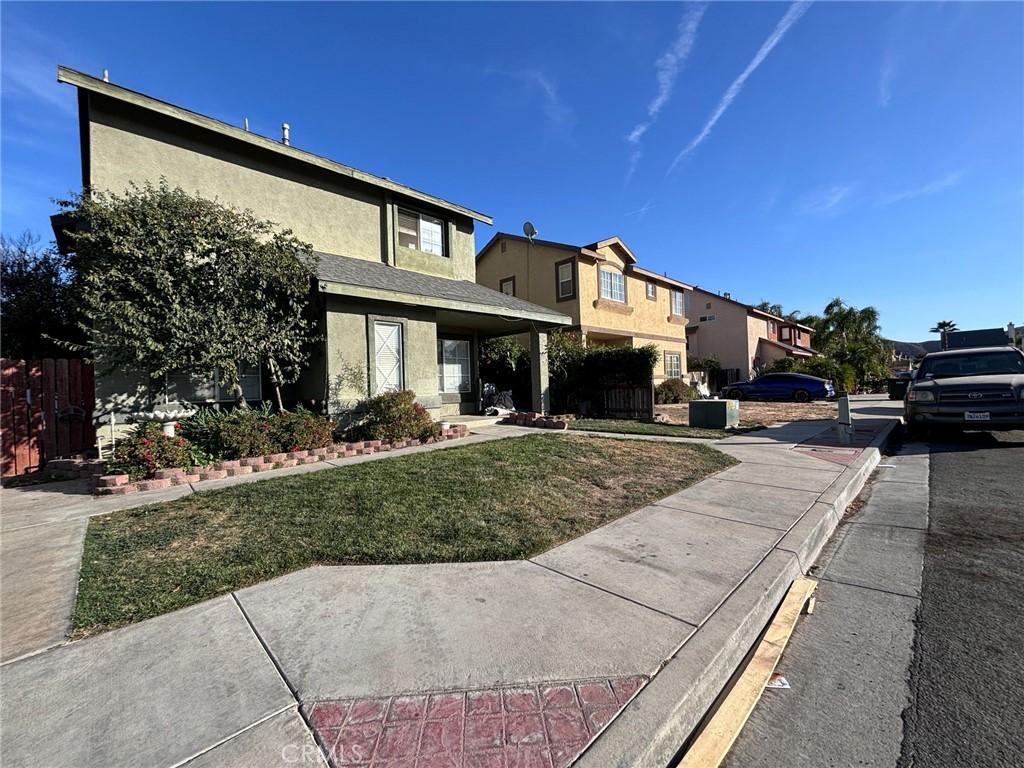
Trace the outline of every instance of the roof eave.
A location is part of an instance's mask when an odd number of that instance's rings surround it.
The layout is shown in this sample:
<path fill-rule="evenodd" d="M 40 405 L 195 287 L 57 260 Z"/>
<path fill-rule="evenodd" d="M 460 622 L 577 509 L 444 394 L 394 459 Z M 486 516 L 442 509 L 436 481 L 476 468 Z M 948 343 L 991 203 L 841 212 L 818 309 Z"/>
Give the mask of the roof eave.
<path fill-rule="evenodd" d="M 545 312 L 539 305 L 536 311 L 495 306 L 491 305 L 402 292 L 389 289 L 374 288 L 318 278 L 318 285 L 320 292 L 357 298 L 418 306 L 425 306 L 463 312 L 513 318 L 555 325 L 572 325 L 571 317 L 558 313 Z"/>
<path fill-rule="evenodd" d="M 176 119 L 278 154 L 426 203 L 460 214 L 489 225 L 493 225 L 493 217 L 422 192 L 382 177 L 376 176 L 294 147 L 289 146 L 201 114 L 102 80 L 64 66 L 57 66 L 57 81 L 67 84 Z"/>

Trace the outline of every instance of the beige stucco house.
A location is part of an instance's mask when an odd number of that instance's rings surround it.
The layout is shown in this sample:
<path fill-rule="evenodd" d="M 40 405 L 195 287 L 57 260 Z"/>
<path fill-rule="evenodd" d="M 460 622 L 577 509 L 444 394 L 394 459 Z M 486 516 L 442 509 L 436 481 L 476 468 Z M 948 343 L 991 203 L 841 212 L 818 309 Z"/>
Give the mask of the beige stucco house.
<path fill-rule="evenodd" d="M 245 130 L 61 66 L 57 80 L 78 88 L 83 187 L 121 192 L 132 183 L 167 181 L 172 185 L 252 212 L 291 230 L 319 253 L 319 268 L 310 288 L 321 316 L 325 338 L 291 397 L 333 412 L 366 395 L 347 383 L 351 369 L 362 371 L 370 393 L 401 388 L 411 389 L 435 416 L 476 412 L 478 406 L 477 345 L 486 337 L 522 331 L 531 337 L 535 410 L 544 410 L 547 399 L 546 333 L 571 322 L 567 313 L 484 287 L 475 281 L 475 225 L 492 223 L 489 216 L 382 177 L 378 177 Z M 230 399 L 210 376 L 181 374 L 156 383 L 143 373 L 126 371 L 97 381 L 97 414 L 121 416 L 169 400 L 209 403 Z M 253 371 L 242 381 L 248 399 L 264 399 L 265 372 Z"/>
<path fill-rule="evenodd" d="M 811 347 L 811 328 L 771 314 L 733 299 L 729 294 L 720 295 L 694 287 L 689 298 L 690 313 L 686 330 L 689 353 L 692 358 L 703 359 L 712 356 L 717 357 L 724 371 L 733 371 L 736 378 L 744 379 L 754 375 L 759 368 L 783 357 L 809 358 L 816 354 Z"/>
<path fill-rule="evenodd" d="M 620 238 L 613 237 L 585 245 L 574 245 L 499 233 L 490 240 L 477 257 L 476 279 L 479 284 L 507 295 L 541 305 L 570 316 L 570 330 L 579 333 L 586 344 L 638 346 L 652 344 L 659 349 L 661 360 L 654 372 L 655 381 L 686 375 L 687 354 L 685 334 L 688 285 L 639 267 L 634 254 Z"/>

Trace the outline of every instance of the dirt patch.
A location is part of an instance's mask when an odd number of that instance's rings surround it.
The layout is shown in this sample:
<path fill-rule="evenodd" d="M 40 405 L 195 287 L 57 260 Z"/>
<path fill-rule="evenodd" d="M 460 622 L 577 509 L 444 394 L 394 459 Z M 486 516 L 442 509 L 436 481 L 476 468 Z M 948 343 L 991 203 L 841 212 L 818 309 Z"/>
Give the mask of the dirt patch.
<path fill-rule="evenodd" d="M 740 423 L 745 426 L 766 426 L 781 422 L 816 420 L 834 420 L 837 416 L 837 405 L 833 402 L 814 402 L 808 403 L 740 401 Z M 665 417 L 672 424 L 689 425 L 688 403 L 671 405 L 657 405 L 655 409 L 656 413 Z"/>

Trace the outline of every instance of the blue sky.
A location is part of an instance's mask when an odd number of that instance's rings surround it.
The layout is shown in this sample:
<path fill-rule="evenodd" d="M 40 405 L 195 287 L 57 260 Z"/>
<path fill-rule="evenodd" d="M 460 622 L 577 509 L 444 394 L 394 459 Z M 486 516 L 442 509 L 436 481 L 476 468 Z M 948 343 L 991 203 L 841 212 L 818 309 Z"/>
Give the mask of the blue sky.
<path fill-rule="evenodd" d="M 48 236 L 49 198 L 70 192 L 80 181 L 74 89 L 54 82 L 58 62 L 98 75 L 106 67 L 114 82 L 238 125 L 247 116 L 253 130 L 277 138 L 281 121 L 289 121 L 294 145 L 492 214 L 497 226 L 477 229 L 478 249 L 498 230 L 516 232 L 530 218 L 543 238 L 584 244 L 617 233 L 632 247 L 644 266 L 746 301 L 770 300 L 805 312 L 818 311 L 834 296 L 880 309 L 884 333 L 900 340 L 923 340 L 934 321 L 950 318 L 966 329 L 1024 322 L 1024 5 L 1017 3 L 822 3 L 600 4 L 2 4 L 2 230 L 9 235 L 28 228 Z"/>

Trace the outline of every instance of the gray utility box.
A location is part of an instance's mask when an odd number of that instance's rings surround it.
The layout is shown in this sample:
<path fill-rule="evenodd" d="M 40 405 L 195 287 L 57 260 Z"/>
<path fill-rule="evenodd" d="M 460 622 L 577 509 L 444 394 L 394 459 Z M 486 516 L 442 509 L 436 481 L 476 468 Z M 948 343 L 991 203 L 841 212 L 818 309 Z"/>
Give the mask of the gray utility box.
<path fill-rule="evenodd" d="M 737 427 L 739 423 L 739 400 L 690 400 L 689 405 L 689 425 L 695 427 L 716 428 L 721 429 L 731 427 Z"/>

